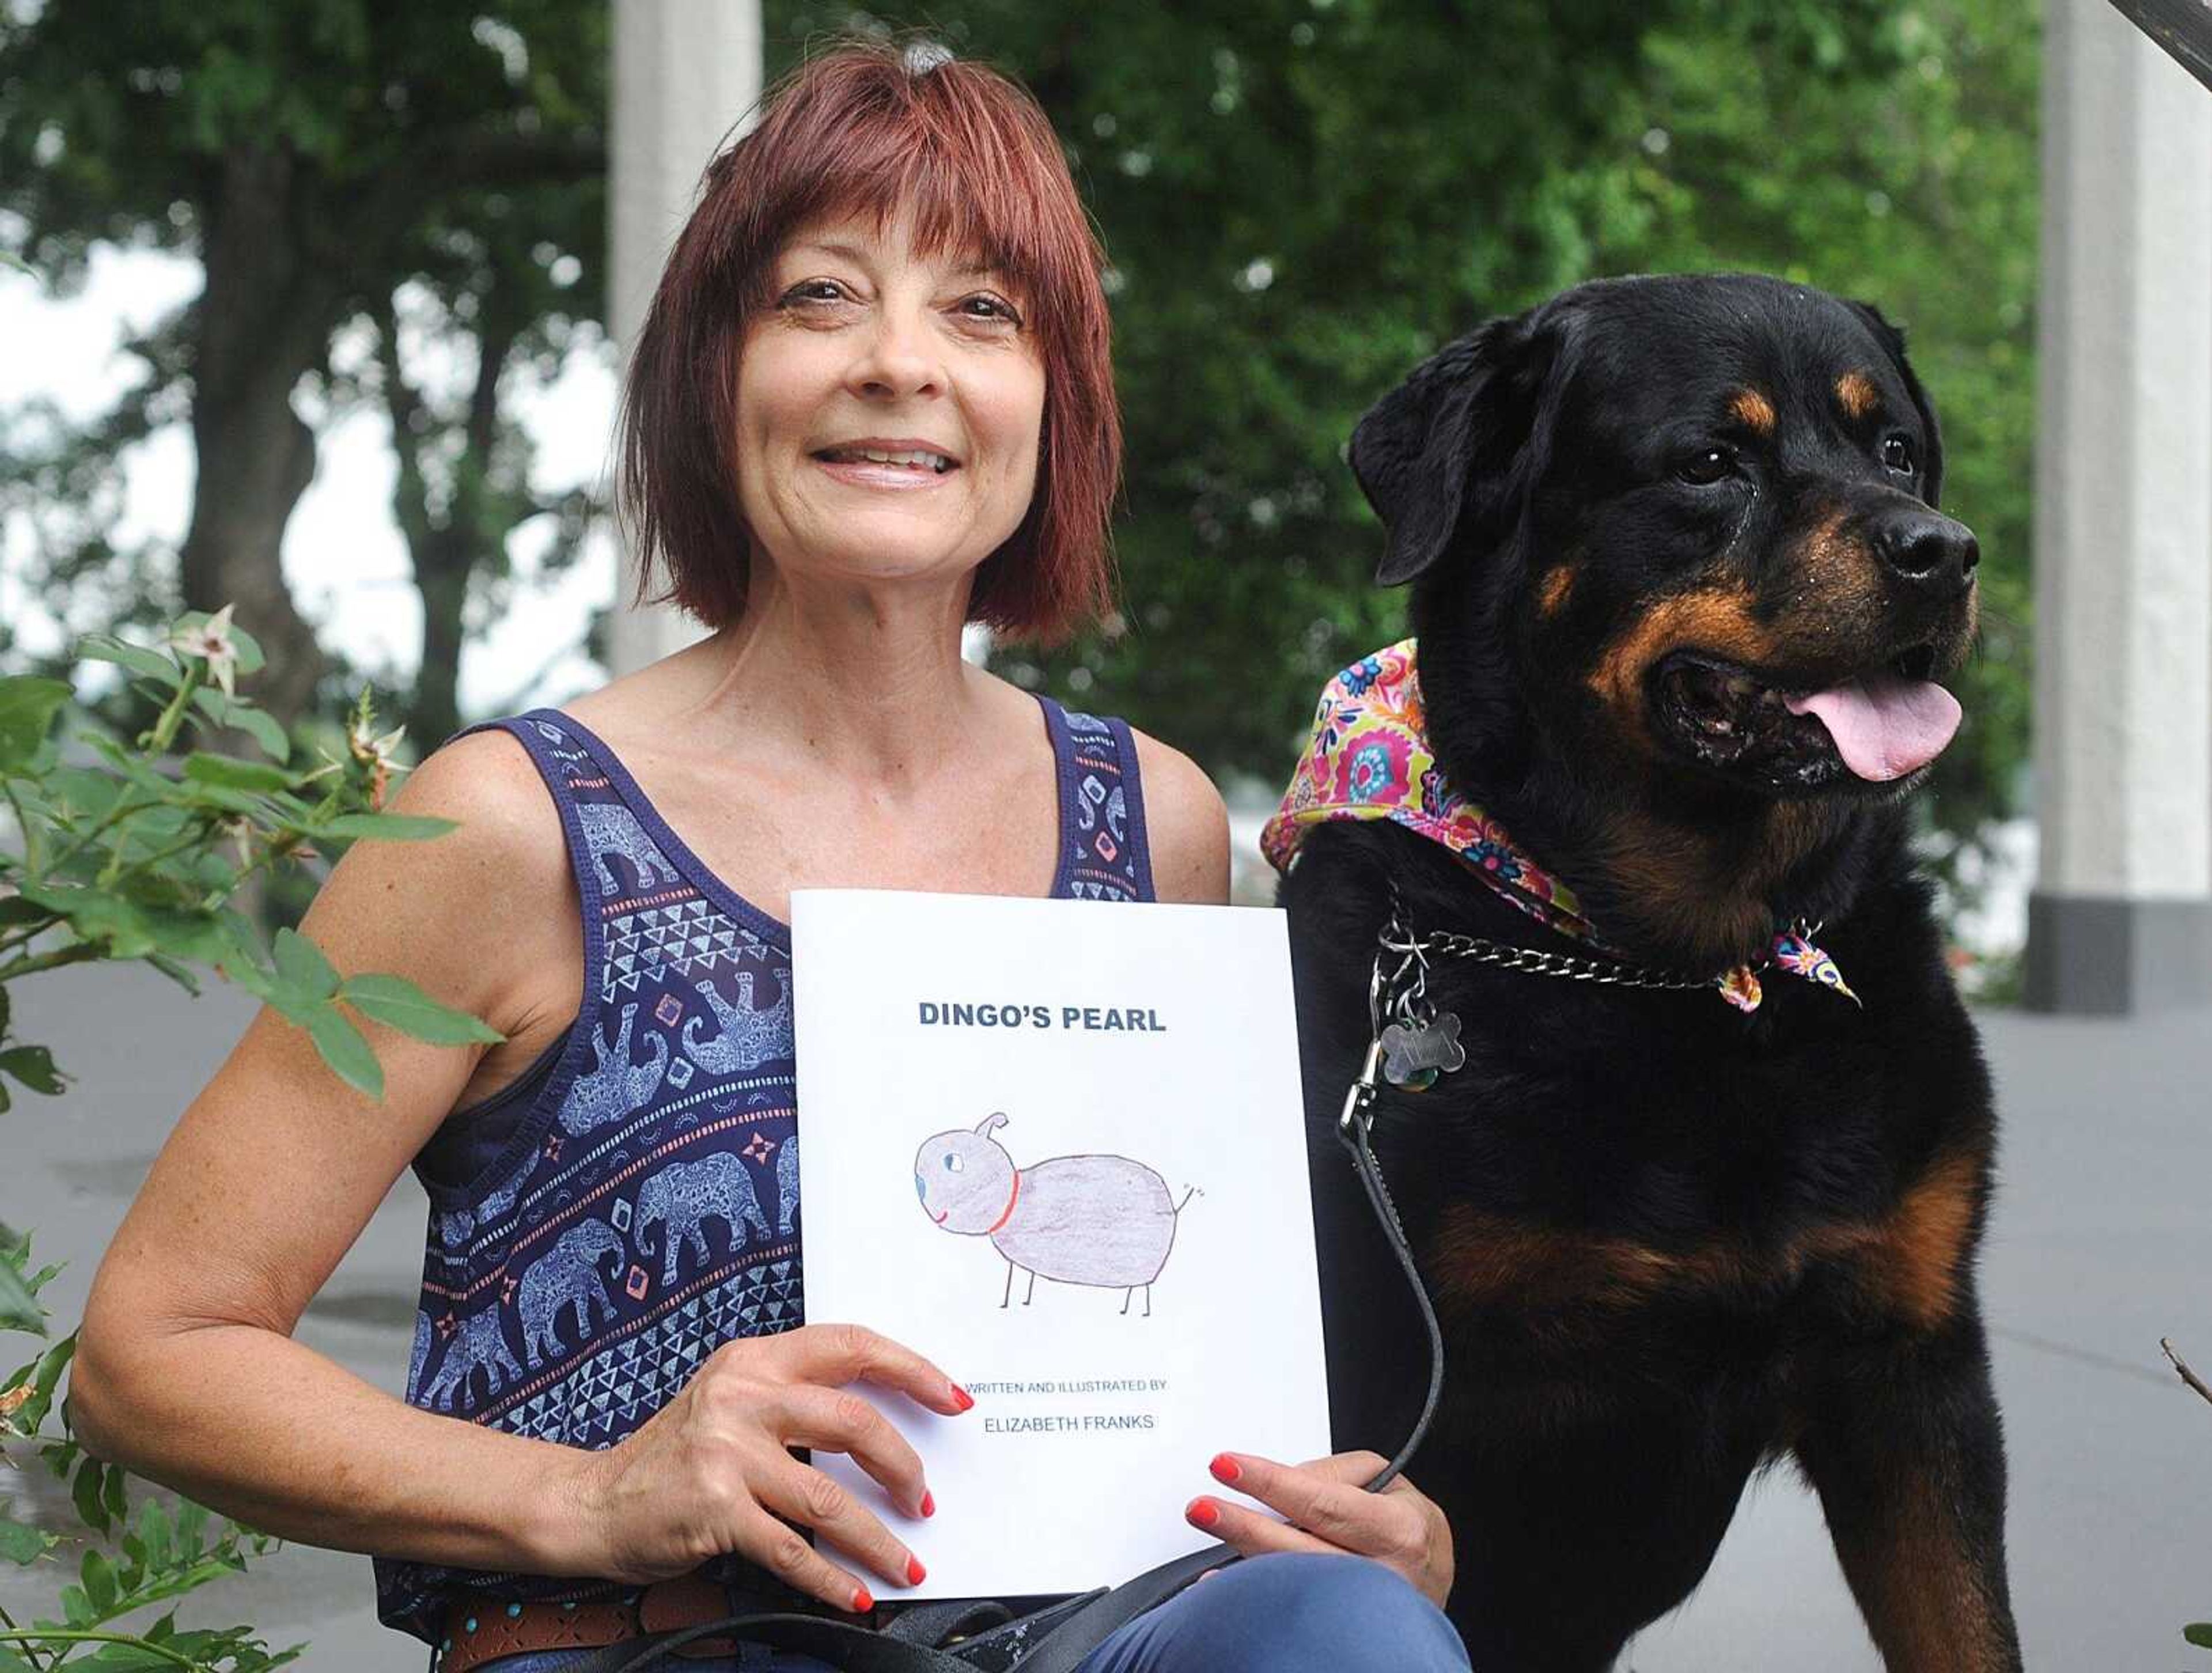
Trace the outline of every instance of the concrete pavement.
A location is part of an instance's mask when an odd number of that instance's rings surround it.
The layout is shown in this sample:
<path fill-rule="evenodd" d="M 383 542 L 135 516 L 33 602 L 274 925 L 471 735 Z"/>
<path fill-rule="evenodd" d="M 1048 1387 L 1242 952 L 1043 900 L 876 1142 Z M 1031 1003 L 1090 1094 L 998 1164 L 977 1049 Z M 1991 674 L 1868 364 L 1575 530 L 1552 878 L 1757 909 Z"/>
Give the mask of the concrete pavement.
<path fill-rule="evenodd" d="M 1996 1012 L 1982 1019 L 2006 1118 L 2002 1189 L 1983 1274 L 2011 1458 L 2011 1579 L 2031 1668 L 2212 1671 L 2212 1657 L 2182 1644 L 2180 1624 L 2212 1613 L 2212 1413 L 2165 1369 L 2157 1339 L 2167 1334 L 2212 1375 L 2212 1014 L 2199 1011 L 2138 1020 L 2081 1022 Z M 75 1321 L 98 1259 L 177 1113 L 228 1049 L 248 1014 L 237 995 L 219 987 L 195 1004 L 149 970 L 94 969 L 62 971 L 15 996 L 24 1037 L 49 1043 L 78 1084 L 56 1104 L 25 1096 L 1 1122 L 0 1219 L 36 1228 L 40 1255 L 71 1263 L 46 1293 L 59 1320 Z M 1862 1673 L 1879 1666 L 1830 1553 L 1817 1504 L 1784 1471 L 1753 1487 L 1705 1587 L 1685 1608 L 1643 1634 L 1622 1664 L 1635 1673 Z M 294 1547 L 186 1602 L 185 1625 L 253 1621 L 273 1644 L 313 1641 L 303 1664 L 319 1673 L 419 1668 L 422 1652 L 375 1623 L 367 1558 Z M 394 1393 L 404 1377 L 426 1203 L 410 1177 L 403 1177 L 301 1324 L 300 1339 Z M 0 1513 L 73 1524 L 37 1468 L 0 1478 Z M 40 1574 L 0 1571 L 0 1592 L 12 1614 L 52 1613 L 63 1573 L 50 1565 Z"/>

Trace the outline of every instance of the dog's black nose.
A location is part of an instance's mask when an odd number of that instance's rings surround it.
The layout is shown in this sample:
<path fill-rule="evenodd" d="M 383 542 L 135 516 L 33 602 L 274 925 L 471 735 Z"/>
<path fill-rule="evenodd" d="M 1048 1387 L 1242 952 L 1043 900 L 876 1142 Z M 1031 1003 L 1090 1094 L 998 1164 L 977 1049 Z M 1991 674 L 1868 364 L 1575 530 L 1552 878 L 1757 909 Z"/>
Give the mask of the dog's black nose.
<path fill-rule="evenodd" d="M 1904 581 L 1932 596 L 1948 599 L 1966 590 L 1980 557 L 1974 533 L 1962 524 L 1923 507 L 1902 507 L 1877 514 L 1868 532 L 1870 542 L 1884 563 Z"/>

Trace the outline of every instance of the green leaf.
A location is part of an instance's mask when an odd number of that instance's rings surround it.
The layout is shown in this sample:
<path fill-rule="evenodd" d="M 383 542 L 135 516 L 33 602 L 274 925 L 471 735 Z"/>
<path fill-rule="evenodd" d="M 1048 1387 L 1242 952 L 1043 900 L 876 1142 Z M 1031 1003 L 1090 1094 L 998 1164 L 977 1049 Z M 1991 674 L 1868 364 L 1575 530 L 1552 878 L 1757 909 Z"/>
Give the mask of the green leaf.
<path fill-rule="evenodd" d="M 2212 1622 L 2195 1622 L 2185 1626 L 2183 1630 L 2183 1635 L 2187 1642 L 2197 1647 L 2212 1649 Z"/>
<path fill-rule="evenodd" d="M 82 658 L 116 663 L 132 672 L 163 682 L 173 690 L 181 683 L 182 671 L 173 660 L 155 651 L 129 643 L 112 635 L 94 635 L 80 639 L 76 653 Z"/>
<path fill-rule="evenodd" d="M 18 895 L 0 897 L 0 927 L 18 926 L 43 919 L 52 916 L 49 910 Z"/>
<path fill-rule="evenodd" d="M 252 674 L 264 666 L 265 656 L 257 640 L 234 619 L 228 632 L 236 651 L 235 669 L 239 674 Z M 208 611 L 187 611 L 173 623 L 173 632 L 180 632 L 201 627 L 210 618 Z"/>
<path fill-rule="evenodd" d="M 33 1091 L 49 1096 L 58 1095 L 64 1090 L 64 1079 L 54 1068 L 50 1049 L 42 1046 L 27 1045 L 0 1051 L 0 1073 L 7 1074 Z"/>
<path fill-rule="evenodd" d="M 228 726 L 246 733 L 266 753 L 280 763 L 289 760 L 291 746 L 289 736 L 275 718 L 242 698 L 227 697 L 218 690 L 203 686 L 194 691 L 193 703 L 220 725 Z"/>
<path fill-rule="evenodd" d="M 112 1563 L 98 1549 L 88 1549 L 84 1552 L 81 1565 L 80 1578 L 87 1596 L 98 1614 L 105 1615 L 112 1610 L 119 1592 Z"/>
<path fill-rule="evenodd" d="M 187 757 L 183 768 L 184 776 L 195 782 L 252 793 L 270 793 L 289 790 L 294 786 L 294 776 L 277 767 L 209 752 L 195 751 Z"/>
<path fill-rule="evenodd" d="M 273 946 L 275 966 L 281 978 L 318 1000 L 328 1000 L 338 991 L 339 976 L 318 947 L 310 940 L 287 927 L 276 930 Z"/>
<path fill-rule="evenodd" d="M 207 1507 L 186 1499 L 179 1500 L 176 1525 L 176 1542 L 179 1551 L 185 1556 L 197 1556 L 202 1549 L 204 1530 L 210 1513 Z"/>
<path fill-rule="evenodd" d="M 157 1569 L 166 1567 L 170 1560 L 173 1525 L 166 1508 L 158 1500 L 149 1498 L 142 1501 L 137 1521 L 137 1532 L 149 1568 Z"/>
<path fill-rule="evenodd" d="M 380 813 L 354 813 L 342 815 L 317 828 L 321 833 L 345 838 L 407 841 L 426 840 L 440 836 L 454 829 L 457 822 L 443 818 Z"/>
<path fill-rule="evenodd" d="M 357 1027 L 333 1007 L 325 1005 L 308 1013 L 303 1022 L 321 1057 L 342 1080 L 373 1099 L 381 1101 L 384 1087 L 382 1071 L 371 1046 Z"/>
<path fill-rule="evenodd" d="M 46 1312 L 38 1304 L 34 1293 L 27 1287 L 21 1274 L 9 1261 L 0 1260 L 0 1329 L 28 1331 L 43 1334 Z M 6 1098 L 5 1086 L 0 1086 L 0 1100 Z M 7 1106 L 0 1103 L 0 1110 Z"/>
<path fill-rule="evenodd" d="M 157 948 L 153 927 L 137 908 L 126 899 L 88 887 L 44 884 L 23 885 L 22 897 L 37 901 L 67 919 L 80 940 L 105 945 L 110 957 L 130 959 L 140 957 Z"/>
<path fill-rule="evenodd" d="M 127 1517 L 127 1501 L 125 1494 L 126 1473 L 122 1466 L 112 1464 L 108 1466 L 101 1493 L 102 1504 L 111 1514 L 121 1524 Z"/>
<path fill-rule="evenodd" d="M 338 989 L 338 995 L 368 1017 L 418 1039 L 434 1044 L 497 1043 L 506 1037 L 474 1017 L 435 1001 L 411 982 L 392 974 L 366 974 L 348 978 Z"/>
<path fill-rule="evenodd" d="M 104 1536 L 109 1528 L 108 1514 L 101 1500 L 100 1491 L 103 1471 L 101 1462 L 88 1454 L 81 1460 L 71 1484 L 72 1499 L 81 1519 Z"/>
<path fill-rule="evenodd" d="M 197 975 L 186 966 L 161 953 L 149 953 L 144 961 L 197 998 L 203 989 Z"/>
<path fill-rule="evenodd" d="M 57 680 L 28 677 L 0 678 L 0 770 L 26 766 L 45 741 L 57 712 L 74 695 L 69 684 Z"/>
<path fill-rule="evenodd" d="M 60 1542 L 59 1536 L 33 1526 L 0 1517 L 0 1557 L 19 1565 L 27 1565 L 36 1560 Z"/>

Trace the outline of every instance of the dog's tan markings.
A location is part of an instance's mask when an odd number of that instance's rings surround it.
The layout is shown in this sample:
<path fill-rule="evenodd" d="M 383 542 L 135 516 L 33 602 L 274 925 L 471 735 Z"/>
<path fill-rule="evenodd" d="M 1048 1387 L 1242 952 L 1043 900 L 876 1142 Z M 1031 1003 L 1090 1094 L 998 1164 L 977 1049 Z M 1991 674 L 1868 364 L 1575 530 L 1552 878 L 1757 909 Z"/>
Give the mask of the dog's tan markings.
<path fill-rule="evenodd" d="M 1879 402 L 1879 392 L 1873 380 L 1864 371 L 1854 370 L 1846 373 L 1836 380 L 1833 389 L 1838 404 L 1847 417 L 1856 421 L 1872 411 Z"/>
<path fill-rule="evenodd" d="M 1729 412 L 1748 429 L 1763 436 L 1771 436 L 1774 432 L 1778 423 L 1775 407 L 1768 397 L 1759 390 L 1747 388 L 1736 392 L 1730 399 Z"/>
<path fill-rule="evenodd" d="M 1838 1555 L 1886 1668 L 1895 1673 L 2002 1673 L 2019 1666 L 2016 1652 L 2008 1643 L 1991 1553 L 1978 1561 L 1940 1465 L 1891 1468 L 1877 1488 L 1880 1512 L 1830 1519 Z"/>
<path fill-rule="evenodd" d="M 1662 656 L 1679 648 L 1697 648 L 1725 659 L 1755 663 L 1769 659 L 1776 647 L 1771 635 L 1753 618 L 1750 597 L 1742 591 L 1714 589 L 1682 593 L 1657 601 L 1629 626 L 1601 656 L 1587 682 L 1598 697 L 1613 705 L 1629 726 L 1642 730 L 1642 685 L 1650 666 Z"/>
<path fill-rule="evenodd" d="M 1744 958 L 1764 945 L 1771 934 L 1773 916 L 1764 890 L 1754 890 L 1730 864 L 1713 835 L 1662 824 L 1631 803 L 1606 817 L 1596 855 L 1603 873 L 1621 893 L 1624 909 L 1616 916 L 1630 928 L 1682 952 L 1684 958 L 1718 969 Z"/>
<path fill-rule="evenodd" d="M 1956 1304 L 1959 1284 L 1972 1237 L 1979 1198 L 1980 1170 L 1975 1158 L 1961 1153 L 1939 1159 L 1906 1192 L 1896 1210 L 1863 1252 L 1862 1283 L 1870 1299 L 1885 1311 L 1899 1315 L 1919 1329 L 1930 1331 L 1948 1320 Z"/>
<path fill-rule="evenodd" d="M 1462 1305 L 1539 1308 L 1575 1304 L 1626 1308 L 1665 1293 L 1772 1293 L 1795 1287 L 1814 1265 L 1837 1266 L 1866 1305 L 1920 1331 L 1932 1330 L 1948 1320 L 1954 1306 L 1976 1212 L 1980 1169 L 1972 1156 L 1960 1154 L 1939 1159 L 1880 1220 L 1820 1225 L 1769 1250 L 1721 1238 L 1673 1250 L 1615 1235 L 1535 1226 L 1461 1205 L 1446 1208 L 1429 1250 L 1428 1275 L 1440 1296 Z"/>
<path fill-rule="evenodd" d="M 1563 564 L 1552 569 L 1540 583 L 1538 596 L 1540 612 L 1546 617 L 1556 616 L 1565 606 L 1571 593 L 1575 573 L 1570 566 Z"/>

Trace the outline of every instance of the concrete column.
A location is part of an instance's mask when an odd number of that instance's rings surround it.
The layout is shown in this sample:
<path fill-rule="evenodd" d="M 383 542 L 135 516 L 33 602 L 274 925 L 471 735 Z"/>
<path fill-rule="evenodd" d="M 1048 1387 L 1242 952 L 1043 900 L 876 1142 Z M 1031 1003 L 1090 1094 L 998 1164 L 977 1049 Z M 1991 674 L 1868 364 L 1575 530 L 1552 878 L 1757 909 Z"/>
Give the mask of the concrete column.
<path fill-rule="evenodd" d="M 2040 873 L 2031 903 L 2026 989 L 2033 1007 L 2081 1013 L 2140 1012 L 2212 998 L 2212 98 L 2104 0 L 2045 0 L 2039 422 L 2036 467 L 2034 763 Z"/>
<path fill-rule="evenodd" d="M 624 364 L 669 250 L 691 208 L 701 173 L 724 139 L 758 99 L 762 83 L 762 31 L 758 0 L 614 0 L 609 206 L 610 264 L 609 325 Z M 668 607 L 629 608 L 637 581 L 634 554 L 622 557 L 616 617 L 611 625 L 609 660 L 617 676 L 631 671 L 698 638 L 699 626 Z"/>

